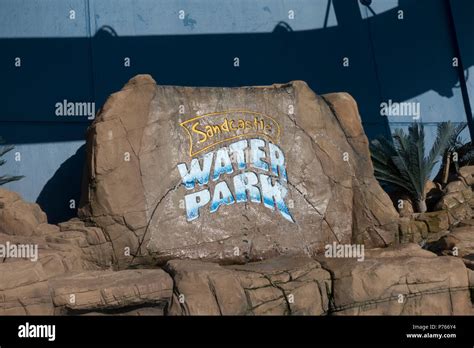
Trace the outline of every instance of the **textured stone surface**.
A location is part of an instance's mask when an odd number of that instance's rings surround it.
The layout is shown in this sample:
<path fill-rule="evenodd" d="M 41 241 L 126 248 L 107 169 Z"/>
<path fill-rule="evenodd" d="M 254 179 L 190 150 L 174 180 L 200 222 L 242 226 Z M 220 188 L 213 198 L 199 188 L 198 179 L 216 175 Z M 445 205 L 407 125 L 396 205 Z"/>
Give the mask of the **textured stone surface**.
<path fill-rule="evenodd" d="M 427 224 L 425 222 L 421 221 L 412 220 L 407 218 L 401 218 L 399 226 L 400 238 L 400 243 L 418 243 L 423 240 L 427 240 L 429 232 Z"/>
<path fill-rule="evenodd" d="M 159 268 L 112 271 L 113 258 L 111 244 L 100 228 L 87 226 L 83 221 L 73 219 L 57 226 L 42 223 L 43 235 L 13 235 L 0 233 L 0 245 L 38 245 L 38 259 L 6 257 L 0 265 L 0 315 L 265 315 L 425 314 L 472 314 L 469 295 L 473 279 L 472 272 L 469 268 L 474 249 L 472 240 L 474 221 L 468 220 L 439 242 L 438 255 L 453 255 L 454 246 L 458 248 L 457 258 L 449 256 L 438 256 L 413 244 L 387 248 L 365 249 L 365 260 L 360 262 L 350 259 L 332 259 L 319 255 L 318 261 L 303 255 L 281 256 L 249 264 L 221 266 L 215 263 L 192 260 L 169 260 L 164 270 Z M 398 303 L 400 293 L 405 296 L 405 302 Z"/>
<path fill-rule="evenodd" d="M 413 244 L 374 250 L 367 252 L 364 262 L 359 262 L 354 259 L 333 259 L 318 257 L 323 267 L 331 272 L 333 280 L 333 301 L 332 314 L 339 315 L 450 315 L 454 314 L 463 315 L 473 314 L 469 290 L 469 283 L 467 271 L 462 261 L 456 258 L 447 256 L 439 257 Z"/>
<path fill-rule="evenodd" d="M 474 226 L 465 224 L 466 225 L 460 227 L 454 228 L 451 232 L 439 240 L 429 245 L 428 249 L 440 255 L 450 255 L 462 258 L 467 267 L 474 270 Z"/>
<path fill-rule="evenodd" d="M 173 281 L 163 270 L 159 269 L 151 270 L 125 270 L 116 272 L 96 271 L 60 277 L 49 281 L 52 292 L 53 303 L 58 311 L 68 313 L 103 311 L 107 312 L 120 311 L 131 311 L 133 306 L 158 307 L 161 313 L 163 307 L 166 307 L 171 298 L 173 289 Z"/>
<path fill-rule="evenodd" d="M 448 212 L 443 210 L 444 211 L 437 211 L 422 213 L 417 215 L 415 220 L 424 222 L 427 226 L 429 232 L 432 233 L 444 232 L 448 230 L 450 226 L 449 216 Z"/>
<path fill-rule="evenodd" d="M 367 139 L 363 132 L 355 101 L 347 94 L 332 94 L 321 97 L 313 93 L 304 82 L 298 81 L 283 85 L 235 88 L 201 88 L 158 86 L 149 75 L 137 75 L 120 91 L 111 95 L 88 132 L 86 180 L 83 190 L 81 217 L 102 227 L 114 245 L 115 256 L 120 267 L 124 268 L 131 264 L 164 263 L 169 259 L 186 258 L 232 263 L 254 261 L 282 254 L 301 253 L 314 254 L 321 251 L 325 244 L 334 241 L 346 242 L 355 241 L 371 246 L 383 246 L 392 243 L 397 233 L 397 214 L 388 197 L 375 180 L 369 154 Z M 274 170 L 251 160 L 257 151 L 247 151 L 245 169 L 238 166 L 239 158 L 235 151 L 231 155 L 233 173 L 222 174 L 217 182 L 225 182 L 236 197 L 233 178 L 244 171 L 259 175 L 258 189 L 263 192 L 263 175 L 268 175 L 287 189 L 278 190 L 291 218 L 285 218 L 280 205 L 275 206 L 272 196 L 263 203 L 243 202 L 220 206 L 217 212 L 210 213 L 210 203 L 199 210 L 199 217 L 189 222 L 186 215 L 185 195 L 208 189 L 212 198 L 217 183 L 211 179 L 202 186 L 196 184 L 193 190 L 185 189 L 177 164 L 185 164 L 189 170 L 192 158 L 203 158 L 240 140 L 245 140 L 250 148 L 252 139 L 264 140 L 261 157 L 270 165 L 271 152 L 269 142 L 279 147 L 285 156 L 287 182 L 280 166 Z M 202 123 L 196 128 L 223 123 L 224 115 L 208 116 L 208 114 L 240 109 L 242 113 L 230 112 L 225 115 L 229 119 L 247 121 L 256 114 L 273 130 L 250 135 L 250 130 L 230 132 L 239 139 L 229 140 L 230 135 L 223 131 L 214 137 L 194 139 L 197 134 L 190 129 L 197 119 Z M 215 169 L 215 157 L 210 172 Z M 242 200 L 249 199 L 244 192 Z M 206 149 L 195 155 L 194 151 Z M 132 250 L 128 256 L 124 250 Z"/>
<path fill-rule="evenodd" d="M 175 296 L 169 312 L 173 315 L 237 315 L 324 315 L 328 311 L 331 286 L 329 273 L 321 268 L 318 262 L 306 257 L 293 257 L 281 256 L 273 259 L 243 265 L 229 266 L 223 267 L 216 264 L 190 260 L 174 260 L 168 262 L 167 267 L 174 280 L 175 286 Z"/>
<path fill-rule="evenodd" d="M 13 192 L 0 188 L 0 233 L 11 235 L 23 235 L 28 236 L 41 234 L 41 230 L 37 227 L 47 222 L 46 215 L 37 204 L 24 202 L 19 195 Z"/>
<path fill-rule="evenodd" d="M 20 261 L 9 263 L 0 263 L 0 315 L 50 315 L 54 314 L 54 308 L 47 283 L 48 277 L 41 264 L 28 261 Z"/>
<path fill-rule="evenodd" d="M 457 205 L 467 202 L 472 198 L 472 192 L 470 188 L 468 188 L 462 191 L 450 192 L 443 196 L 438 202 L 435 207 L 438 210 L 446 209 L 450 209 L 456 206 Z"/>
<path fill-rule="evenodd" d="M 473 186 L 474 184 L 474 166 L 464 166 L 459 169 L 459 175 L 462 181 L 463 180 L 469 186 Z"/>

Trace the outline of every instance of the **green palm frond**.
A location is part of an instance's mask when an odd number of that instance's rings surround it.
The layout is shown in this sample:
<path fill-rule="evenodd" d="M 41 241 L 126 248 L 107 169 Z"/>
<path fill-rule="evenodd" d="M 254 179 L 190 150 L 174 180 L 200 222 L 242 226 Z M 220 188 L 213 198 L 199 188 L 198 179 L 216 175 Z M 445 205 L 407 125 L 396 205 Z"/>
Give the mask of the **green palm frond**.
<path fill-rule="evenodd" d="M 436 139 L 427 156 L 425 154 L 425 134 L 423 124 L 415 122 L 408 127 L 408 133 L 401 129 L 395 129 L 392 135 L 392 141 L 379 137 L 371 142 L 370 146 L 371 154 L 374 166 L 374 174 L 379 181 L 383 182 L 408 194 L 415 200 L 424 200 L 424 190 L 426 183 L 429 179 L 432 171 L 439 158 L 451 144 L 455 144 L 458 140 L 458 136 L 465 127 L 465 123 L 455 126 L 450 122 L 443 122 L 438 124 Z"/>

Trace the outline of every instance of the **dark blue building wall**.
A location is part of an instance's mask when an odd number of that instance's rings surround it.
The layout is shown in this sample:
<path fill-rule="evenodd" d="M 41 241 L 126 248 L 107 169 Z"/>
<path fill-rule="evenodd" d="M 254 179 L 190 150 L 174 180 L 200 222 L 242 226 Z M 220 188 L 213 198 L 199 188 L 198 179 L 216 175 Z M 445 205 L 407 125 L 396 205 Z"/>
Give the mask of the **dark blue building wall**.
<path fill-rule="evenodd" d="M 13 175 L 26 175 L 23 180 L 8 184 L 7 188 L 20 192 L 28 200 L 38 202 L 48 214 L 50 221 L 57 222 L 75 215 L 76 210 L 70 207 L 71 200 L 79 202 L 86 130 L 91 121 L 84 117 L 55 116 L 55 104 L 64 100 L 75 102 L 95 102 L 97 111 L 109 94 L 120 89 L 127 80 L 138 73 L 150 73 L 159 84 L 198 86 L 227 86 L 260 85 L 303 79 L 319 94 L 346 90 L 357 100 L 366 133 L 371 138 L 379 134 L 389 134 L 392 128 L 405 127 L 414 120 L 411 116 L 380 116 L 380 104 L 385 101 L 402 102 L 418 102 L 421 108 L 420 122 L 425 123 L 428 143 L 433 140 L 437 123 L 446 120 L 465 123 L 472 115 L 474 60 L 473 0 L 380 0 L 364 1 L 369 7 L 356 0 L 119 0 L 0 0 L 0 135 L 17 148 L 6 156 L 8 162 L 0 170 Z M 234 57 L 239 57 L 240 67 L 234 67 Z M 458 58 L 461 64 L 453 67 L 453 58 Z M 21 67 L 15 66 L 16 58 L 21 58 Z M 130 58 L 130 67 L 124 64 L 126 58 Z"/>

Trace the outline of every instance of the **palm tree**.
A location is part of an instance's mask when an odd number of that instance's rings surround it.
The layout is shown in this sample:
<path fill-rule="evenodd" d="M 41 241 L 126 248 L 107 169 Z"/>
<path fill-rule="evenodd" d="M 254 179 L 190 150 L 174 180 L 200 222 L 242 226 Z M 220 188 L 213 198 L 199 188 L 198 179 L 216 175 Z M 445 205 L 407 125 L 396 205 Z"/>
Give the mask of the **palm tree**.
<path fill-rule="evenodd" d="M 23 178 L 25 176 L 14 176 L 2 175 L 4 176 L 0 176 L 0 185 L 6 184 L 6 183 L 19 180 Z M 8 145 L 6 146 L 0 146 L 0 165 L 1 166 L 6 163 L 6 160 L 2 159 L 1 158 L 4 155 L 8 152 L 12 150 L 14 147 L 13 145 Z M 4 141 L 0 136 L 0 143 L 4 143 Z"/>
<path fill-rule="evenodd" d="M 454 131 L 449 141 L 445 151 L 443 155 L 443 159 L 438 173 L 436 176 L 435 180 L 441 183 L 441 184 L 446 185 L 449 179 L 449 175 L 453 172 L 452 168 L 454 167 L 454 171 L 457 173 L 459 169 L 459 164 L 465 160 L 469 161 L 469 158 L 472 157 L 472 149 L 469 148 L 469 146 L 465 147 L 462 143 L 461 139 L 459 136 L 462 131 L 466 128 L 467 124 L 463 122 L 456 126 Z M 457 158 L 454 157 L 455 152 L 457 154 Z"/>
<path fill-rule="evenodd" d="M 432 171 L 440 156 L 442 156 L 449 145 L 450 140 L 456 131 L 456 127 L 450 122 L 443 122 L 438 124 L 437 131 L 437 137 L 432 147 L 427 156 L 425 156 L 424 133 L 424 129 L 423 124 L 415 122 L 408 127 L 408 135 L 401 129 L 396 129 L 392 135 L 393 142 L 383 137 L 379 137 L 371 142 L 370 146 L 372 159 L 374 166 L 374 173 L 376 178 L 383 183 L 387 184 L 393 188 L 401 190 L 410 196 L 415 204 L 416 211 L 423 212 L 427 211 L 426 201 L 425 186 L 430 177 Z"/>

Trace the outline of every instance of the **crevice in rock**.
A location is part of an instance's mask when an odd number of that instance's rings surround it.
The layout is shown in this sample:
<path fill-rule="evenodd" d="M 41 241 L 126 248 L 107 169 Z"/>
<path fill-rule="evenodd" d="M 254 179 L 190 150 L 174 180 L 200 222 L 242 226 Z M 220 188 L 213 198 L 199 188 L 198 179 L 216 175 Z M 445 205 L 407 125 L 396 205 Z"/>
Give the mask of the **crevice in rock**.
<path fill-rule="evenodd" d="M 211 293 L 215 301 L 217 307 L 221 316 L 223 315 L 222 309 L 218 299 L 215 287 L 210 278 L 208 276 L 208 285 Z"/>
<path fill-rule="evenodd" d="M 154 208 L 148 222 L 147 223 L 143 236 L 139 242 L 136 253 L 136 255 L 132 257 L 132 259 L 129 264 L 132 264 L 136 257 L 141 256 L 141 247 L 147 235 L 150 225 L 159 206 L 169 193 L 177 189 L 181 184 L 181 182 L 180 182 L 173 187 L 167 190 L 163 196 L 159 199 Z"/>
<path fill-rule="evenodd" d="M 286 305 L 287 311 L 286 315 L 291 315 L 292 313 L 292 311 L 291 306 L 286 294 L 285 290 L 281 287 L 275 282 L 272 281 L 270 276 L 268 275 L 264 275 L 264 279 L 265 278 L 269 281 L 271 285 L 281 291 Z"/>
<path fill-rule="evenodd" d="M 336 308 L 334 296 L 334 283 L 336 279 L 334 272 L 328 268 L 324 267 L 324 266 L 321 262 L 320 264 L 322 269 L 329 273 L 330 277 L 330 287 L 329 294 L 326 290 L 326 293 L 328 297 L 328 304 L 327 315 L 331 315 L 334 312 L 336 312 Z M 322 296 L 322 291 L 321 294 Z"/>
<path fill-rule="evenodd" d="M 169 315 L 169 311 L 174 304 L 175 298 L 178 299 L 178 303 L 180 308 L 183 315 L 189 315 L 190 313 L 189 309 L 187 305 L 185 300 L 183 304 L 179 300 L 181 293 L 180 293 L 175 280 L 175 273 L 171 271 L 168 267 L 164 266 L 166 267 L 154 267 L 157 268 L 161 268 L 163 271 L 169 275 L 172 281 L 173 285 L 173 289 L 171 297 L 164 309 L 164 316 L 168 316 Z"/>
<path fill-rule="evenodd" d="M 327 220 L 325 215 L 320 212 L 312 203 L 301 190 L 300 190 L 288 180 L 288 184 L 294 188 L 303 198 L 313 209 L 313 210 L 317 212 L 326 223 L 328 227 L 334 236 L 337 242 L 340 243 L 339 239 L 336 234 L 332 227 Z"/>

